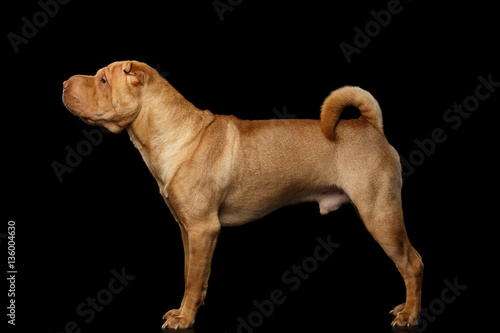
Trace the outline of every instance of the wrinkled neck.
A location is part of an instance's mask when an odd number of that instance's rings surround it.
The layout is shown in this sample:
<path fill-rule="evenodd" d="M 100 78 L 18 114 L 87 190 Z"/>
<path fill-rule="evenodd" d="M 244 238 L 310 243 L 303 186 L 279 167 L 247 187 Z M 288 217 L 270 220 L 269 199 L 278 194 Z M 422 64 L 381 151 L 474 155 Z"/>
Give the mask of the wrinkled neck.
<path fill-rule="evenodd" d="M 142 107 L 137 117 L 128 127 L 129 134 L 132 133 L 136 140 L 144 149 L 149 150 L 156 148 L 154 144 L 167 141 L 176 141 L 176 137 L 183 132 L 187 132 L 198 124 L 202 122 L 203 116 L 203 112 L 197 108 L 183 97 L 180 93 L 165 80 L 160 80 L 155 85 L 156 89 L 147 89 L 148 95 L 142 96 Z"/>
<path fill-rule="evenodd" d="M 210 111 L 203 111 L 197 108 L 183 97 L 179 92 L 163 79 L 155 83 L 155 89 L 145 89 L 149 95 L 142 96 L 143 105 L 138 115 L 127 129 L 131 139 L 140 152 L 150 169 L 152 165 L 164 167 L 177 155 L 180 159 L 182 148 L 196 140 L 201 132 L 212 122 L 215 117 Z M 157 171 L 157 176 L 162 177 L 162 172 Z"/>

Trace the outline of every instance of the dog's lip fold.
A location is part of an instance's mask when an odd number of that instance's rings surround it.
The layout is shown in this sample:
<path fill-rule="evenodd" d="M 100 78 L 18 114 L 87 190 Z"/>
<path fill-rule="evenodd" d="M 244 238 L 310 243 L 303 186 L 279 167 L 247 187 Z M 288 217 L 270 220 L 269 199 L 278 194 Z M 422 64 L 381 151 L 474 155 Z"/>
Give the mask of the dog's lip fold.
<path fill-rule="evenodd" d="M 82 120 L 88 124 L 93 125 L 97 125 L 97 122 L 93 120 L 88 117 L 81 117 Z"/>

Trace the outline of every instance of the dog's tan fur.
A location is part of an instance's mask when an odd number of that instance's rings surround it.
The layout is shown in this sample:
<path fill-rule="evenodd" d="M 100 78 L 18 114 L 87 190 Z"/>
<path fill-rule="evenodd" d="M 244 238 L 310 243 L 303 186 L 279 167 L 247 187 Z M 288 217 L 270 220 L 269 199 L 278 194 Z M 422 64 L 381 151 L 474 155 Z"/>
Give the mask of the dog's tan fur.
<path fill-rule="evenodd" d="M 401 198 L 402 183 L 399 156 L 384 136 L 380 106 L 371 94 L 357 87 L 344 87 L 333 92 L 327 97 L 321 109 L 321 120 L 241 120 L 233 116 L 215 115 L 208 110 L 202 111 L 188 101 L 151 67 L 136 61 L 114 62 L 97 72 L 95 76 L 76 75 L 64 82 L 63 101 L 67 109 L 91 125 L 102 125 L 115 134 L 126 129 L 159 185 L 160 192 L 180 227 L 185 252 L 185 293 L 180 307 L 166 313 L 163 328 L 186 328 L 193 325 L 198 308 L 203 304 L 207 289 L 212 257 L 221 226 L 241 225 L 257 219 L 283 206 L 310 201 L 318 202 L 321 214 L 328 214 L 349 201 L 355 206 L 367 229 L 397 266 L 405 282 L 407 292 L 406 301 L 392 310 L 396 316 L 392 325 L 416 325 L 419 319 L 423 262 L 409 242 L 404 225 Z M 338 121 L 342 108 L 353 105 L 361 111 L 361 118 Z"/>

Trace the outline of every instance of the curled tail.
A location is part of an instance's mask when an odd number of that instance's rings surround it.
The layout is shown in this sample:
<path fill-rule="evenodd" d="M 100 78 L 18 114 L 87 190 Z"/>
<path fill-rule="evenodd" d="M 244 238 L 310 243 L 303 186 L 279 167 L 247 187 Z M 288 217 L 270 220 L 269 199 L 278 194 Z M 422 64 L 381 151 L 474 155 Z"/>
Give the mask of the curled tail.
<path fill-rule="evenodd" d="M 362 117 L 374 127 L 384 136 L 383 128 L 382 113 L 379 105 L 375 98 L 367 91 L 355 86 L 345 86 L 330 93 L 330 94 L 325 100 L 321 108 L 320 122 L 322 131 L 325 136 L 330 139 L 334 139 L 335 135 L 335 128 L 342 110 L 346 107 L 353 106 L 359 109 Z"/>

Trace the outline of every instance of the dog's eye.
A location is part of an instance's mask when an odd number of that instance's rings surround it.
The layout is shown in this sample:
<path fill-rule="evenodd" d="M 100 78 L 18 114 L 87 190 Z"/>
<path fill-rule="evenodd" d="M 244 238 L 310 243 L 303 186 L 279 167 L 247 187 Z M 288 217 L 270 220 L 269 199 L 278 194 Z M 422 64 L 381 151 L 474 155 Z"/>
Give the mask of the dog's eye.
<path fill-rule="evenodd" d="M 102 83 L 107 83 L 106 78 L 104 77 L 102 77 L 101 80 Z"/>

